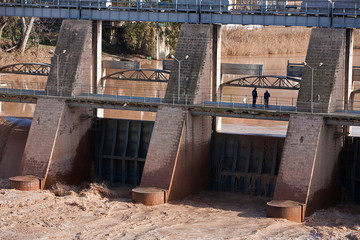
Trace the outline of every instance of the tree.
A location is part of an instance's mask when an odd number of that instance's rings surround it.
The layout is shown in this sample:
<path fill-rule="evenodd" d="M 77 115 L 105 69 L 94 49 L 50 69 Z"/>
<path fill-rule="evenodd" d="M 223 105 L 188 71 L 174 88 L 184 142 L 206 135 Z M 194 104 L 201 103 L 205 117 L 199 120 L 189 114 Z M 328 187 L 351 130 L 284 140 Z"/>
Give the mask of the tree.
<path fill-rule="evenodd" d="M 8 20 L 8 17 L 0 17 L 0 42 L 1 40 L 2 34 L 4 29 L 7 24 Z"/>
<path fill-rule="evenodd" d="M 170 47 L 171 50 L 175 50 L 178 36 L 180 31 L 181 23 L 170 23 L 160 24 L 153 22 L 126 22 L 123 26 L 121 33 L 120 39 L 122 39 L 127 50 L 133 53 L 143 53 L 149 55 L 152 53 L 155 47 L 156 39 L 156 33 L 165 34 L 166 41 L 166 45 Z"/>
<path fill-rule="evenodd" d="M 165 29 L 166 45 L 170 47 L 171 50 L 175 50 L 176 48 L 178 38 L 180 31 L 180 30 L 182 23 L 166 23 L 165 25 Z"/>
<path fill-rule="evenodd" d="M 19 48 L 21 55 L 23 55 L 25 51 L 28 40 L 35 20 L 35 17 L 31 17 L 28 23 L 29 24 L 26 24 L 26 20 L 23 16 L 22 18 L 22 37 Z"/>
<path fill-rule="evenodd" d="M 123 39 L 128 50 L 133 53 L 142 53 L 150 55 L 155 47 L 155 35 L 157 27 L 156 23 L 150 22 L 127 22 L 124 24 Z"/>

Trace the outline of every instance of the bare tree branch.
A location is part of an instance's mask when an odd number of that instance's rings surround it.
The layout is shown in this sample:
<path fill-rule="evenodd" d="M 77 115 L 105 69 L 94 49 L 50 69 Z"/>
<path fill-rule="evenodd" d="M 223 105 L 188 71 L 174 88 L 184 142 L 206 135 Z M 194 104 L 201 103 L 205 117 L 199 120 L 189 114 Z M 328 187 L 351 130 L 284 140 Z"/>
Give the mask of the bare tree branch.
<path fill-rule="evenodd" d="M 23 55 L 25 51 L 26 47 L 30 34 L 31 31 L 35 20 L 35 17 L 31 17 L 29 23 L 26 27 L 26 30 L 25 35 L 23 32 L 23 36 L 19 49 L 21 53 L 21 55 Z"/>

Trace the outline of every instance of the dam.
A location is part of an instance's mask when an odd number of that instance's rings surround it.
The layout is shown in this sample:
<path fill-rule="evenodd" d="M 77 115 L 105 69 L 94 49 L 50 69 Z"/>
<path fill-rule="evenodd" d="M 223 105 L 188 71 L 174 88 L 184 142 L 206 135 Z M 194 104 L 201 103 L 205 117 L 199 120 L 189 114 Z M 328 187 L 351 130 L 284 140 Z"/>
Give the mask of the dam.
<path fill-rule="evenodd" d="M 350 111 L 350 97 L 353 90 L 351 71 L 352 29 L 332 28 L 313 28 L 296 102 L 293 106 L 270 106 L 267 110 L 260 104 L 254 108 L 243 103 L 224 102 L 219 98 L 221 82 L 220 25 L 204 24 L 184 24 L 181 29 L 172 67 L 163 96 L 135 96 L 131 93 L 123 94 L 105 88 L 105 92 L 100 92 L 100 69 L 99 39 L 101 22 L 88 20 L 63 20 L 58 42 L 46 85 L 45 89 L 0 88 L 1 101 L 26 102 L 37 104 L 18 169 L 19 176 L 32 175 L 39 179 L 41 187 L 48 187 L 59 181 L 70 183 L 79 183 L 92 177 L 113 185 L 134 185 L 133 200 L 149 205 L 161 204 L 205 190 L 227 191 L 269 196 L 273 198 L 268 211 L 269 217 L 283 217 L 299 222 L 315 210 L 333 205 L 340 200 L 340 190 L 342 180 L 355 203 L 359 201 L 359 180 L 358 139 L 347 137 L 348 126 L 358 126 L 360 115 Z M 220 117 L 229 117 L 289 121 L 286 138 L 276 137 L 231 135 L 217 132 Z M 137 121 L 97 118 L 96 112 L 97 108 L 156 111 L 156 121 Z M 3 143 L 3 159 L 7 144 Z M 11 143 L 12 132 L 7 139 Z M 340 157 L 346 156 L 346 160 L 340 161 Z M 251 86 L 263 87 L 262 83 Z"/>

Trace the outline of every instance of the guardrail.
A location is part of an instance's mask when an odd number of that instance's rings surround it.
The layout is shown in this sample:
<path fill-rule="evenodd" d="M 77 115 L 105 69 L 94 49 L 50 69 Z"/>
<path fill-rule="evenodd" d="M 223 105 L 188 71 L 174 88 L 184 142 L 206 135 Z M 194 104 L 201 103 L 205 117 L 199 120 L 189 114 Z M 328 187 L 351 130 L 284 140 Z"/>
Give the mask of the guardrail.
<path fill-rule="evenodd" d="M 270 97 L 268 107 L 265 106 L 263 97 L 258 97 L 256 106 L 252 107 L 252 95 L 224 94 L 215 101 L 211 101 L 212 97 L 211 94 L 202 94 L 195 96 L 185 94 L 181 94 L 179 103 L 177 93 L 172 96 L 168 97 L 166 103 L 164 99 L 166 91 L 152 87 L 145 87 L 115 86 L 107 86 L 104 88 L 100 87 L 96 90 L 90 86 L 82 85 L 76 87 L 72 89 L 61 87 L 51 86 L 47 86 L 43 83 L 30 82 L 26 83 L 20 83 L 8 81 L 0 81 L 0 95 L 3 94 L 2 98 L 13 97 L 19 96 L 23 99 L 27 97 L 33 98 L 44 97 L 56 97 L 68 99 L 78 99 L 100 101 L 106 100 L 115 103 L 123 103 L 121 104 L 134 103 L 155 104 L 192 105 L 190 99 L 196 99 L 197 105 L 218 108 L 248 109 L 259 110 L 263 110 L 277 112 L 310 112 L 310 108 L 311 104 L 310 100 L 302 103 L 297 102 L 297 98 L 293 97 Z M 340 100 L 336 102 L 336 108 L 332 111 L 347 115 L 360 115 L 360 101 L 354 101 L 352 108 L 348 110 L 344 109 L 343 101 Z M 316 113 L 324 109 L 325 104 L 318 100 L 314 100 L 313 105 L 313 112 Z M 298 108 L 301 105 L 305 106 L 305 111 Z M 70 96 L 64 93 L 72 93 Z M 52 94 L 59 90 L 57 94 Z"/>
<path fill-rule="evenodd" d="M 22 7 L 43 8 L 60 8 L 92 10 L 132 11 L 180 12 L 209 13 L 228 13 L 241 14 L 292 15 L 310 15 L 333 16 L 358 16 L 360 4 L 356 1 L 336 2 L 332 2 L 321 0 L 316 1 L 312 0 L 302 1 L 298 0 L 292 1 L 267 1 L 269 0 L 258 1 L 238 0 L 234 3 L 230 0 L 175 0 L 177 1 L 148 0 L 60 0 L 0 0 L 0 6 Z"/>

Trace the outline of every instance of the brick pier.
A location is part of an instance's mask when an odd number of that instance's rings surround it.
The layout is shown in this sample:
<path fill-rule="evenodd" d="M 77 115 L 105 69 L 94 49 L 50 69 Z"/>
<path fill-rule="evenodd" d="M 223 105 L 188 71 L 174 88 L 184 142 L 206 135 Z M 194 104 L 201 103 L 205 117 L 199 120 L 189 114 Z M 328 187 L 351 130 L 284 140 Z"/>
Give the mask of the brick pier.
<path fill-rule="evenodd" d="M 64 20 L 62 24 L 55 52 L 60 56 L 52 58 L 52 68 L 47 82 L 46 91 L 51 96 L 38 99 L 29 134 L 23 155 L 20 175 L 31 175 L 45 179 L 45 185 L 49 186 L 58 181 L 75 184 L 89 178 L 89 169 L 87 169 L 88 163 L 90 159 L 89 152 L 90 147 L 89 142 L 89 131 L 91 124 L 92 110 L 84 108 L 70 108 L 64 100 L 56 98 L 58 95 L 67 96 L 81 93 L 79 86 L 84 85 L 90 86 L 93 60 L 92 49 L 92 21 L 68 20 Z"/>
<path fill-rule="evenodd" d="M 321 208 L 325 208 L 335 204 L 339 199 L 339 167 L 338 160 L 341 147 L 341 128 L 337 126 L 330 126 L 325 124 L 324 118 L 315 114 L 301 114 L 291 115 L 285 142 L 278 176 L 273 199 L 277 204 L 268 203 L 268 217 L 284 217 L 293 220 L 302 221 L 304 217 Z M 338 29 L 312 29 L 306 60 L 307 64 L 314 68 L 313 84 L 311 69 L 305 66 L 297 103 L 298 110 L 311 112 L 311 86 L 313 85 L 313 113 L 327 113 L 344 104 L 346 58 L 351 57 L 346 52 L 346 30 Z M 288 200 L 298 203 L 301 207 L 288 208 L 291 216 L 284 211 Z M 279 208 L 281 200 L 284 202 L 284 210 Z"/>
<path fill-rule="evenodd" d="M 141 181 L 140 188 L 156 188 L 164 192 L 164 202 L 180 198 L 203 190 L 208 189 L 210 169 L 211 120 L 211 117 L 197 116 L 192 116 L 185 106 L 162 106 L 158 110 L 154 128 L 152 135 Z M 211 86 L 213 75 L 213 70 L 214 62 L 217 58 L 213 58 L 213 27 L 208 25 L 190 25 L 184 24 L 181 29 L 175 56 L 178 59 L 183 59 L 187 54 L 190 58 L 181 62 L 181 80 L 180 99 L 181 103 L 198 103 L 211 100 Z M 169 103 L 177 101 L 178 83 L 178 64 L 174 62 L 166 92 L 165 101 Z M 143 197 L 139 196 L 139 189 L 136 189 L 133 195 L 133 201 L 140 202 L 151 205 L 151 203 L 146 201 L 148 193 L 144 190 Z"/>

